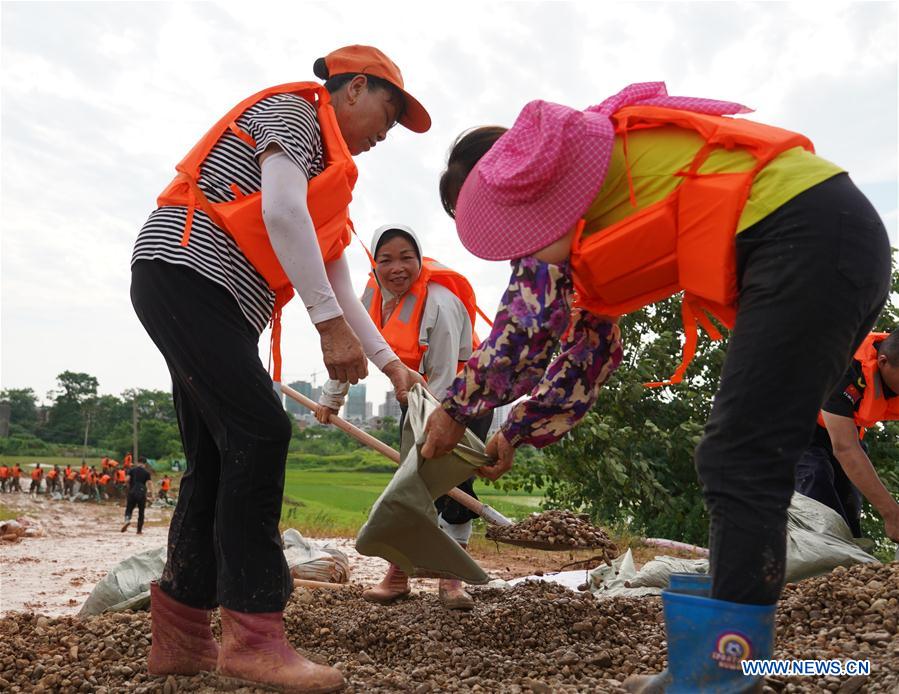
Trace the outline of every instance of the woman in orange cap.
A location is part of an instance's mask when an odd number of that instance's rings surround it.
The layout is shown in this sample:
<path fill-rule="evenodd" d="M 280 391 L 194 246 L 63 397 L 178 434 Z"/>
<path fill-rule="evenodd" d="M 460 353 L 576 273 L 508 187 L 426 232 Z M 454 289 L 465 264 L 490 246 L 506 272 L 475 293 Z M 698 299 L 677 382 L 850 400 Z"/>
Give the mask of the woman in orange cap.
<path fill-rule="evenodd" d="M 546 446 L 564 436 L 591 408 L 603 383 L 622 360 L 616 317 L 684 291 L 685 360 L 667 385 L 681 380 L 695 345 L 697 322 L 715 336 L 707 311 L 732 329 L 719 389 L 695 460 L 710 514 L 710 579 L 697 586 L 678 579 L 664 595 L 669 663 L 667 672 L 625 683 L 633 691 L 749 692 L 762 688 L 760 678 L 743 676 L 740 661 L 772 658 L 775 612 L 785 573 L 786 510 L 792 497 L 795 465 L 810 440 L 819 409 L 884 306 L 890 284 L 890 246 L 878 213 L 841 168 L 815 155 L 811 142 L 800 134 L 730 116 L 748 110 L 736 103 L 668 96 L 663 83 L 634 84 L 586 112 L 542 101 L 528 103 L 511 130 L 479 129 L 465 135 L 454 145 L 440 186 L 444 207 L 455 218 L 460 240 L 474 254 L 487 259 L 512 259 L 513 275 L 490 335 L 479 348 L 428 421 L 424 457 L 441 456 L 458 441 L 467 420 L 527 394 L 486 448 L 498 463 L 481 471 L 493 480 L 511 467 L 516 445 Z M 771 397 L 771 384 L 775 384 L 782 397 Z"/>
<path fill-rule="evenodd" d="M 164 356 L 172 377 L 175 404 L 188 466 L 170 528 L 167 562 L 160 582 L 151 586 L 152 644 L 147 668 L 152 675 L 191 674 L 210 669 L 233 679 L 294 692 L 327 692 L 344 686 L 339 670 L 311 662 L 298 654 L 285 638 L 282 611 L 293 587 L 278 533 L 290 423 L 258 354 L 258 336 L 271 321 L 275 383 L 280 379 L 280 311 L 296 289 L 321 337 L 322 356 L 330 377 L 354 383 L 367 374 L 367 357 L 389 377 L 401 398 L 418 378 L 394 356 L 354 294 L 343 250 L 351 238 L 348 208 L 357 174 L 352 157 L 377 146 L 397 122 L 418 133 L 431 127 L 428 113 L 405 89 L 400 69 L 377 48 L 348 45 L 315 62 L 314 71 L 326 83 L 298 82 L 266 89 L 244 100 L 221 118 L 176 167 L 178 172 L 138 235 L 132 261 L 132 301 L 139 319 Z M 222 648 L 218 647 L 209 628 L 210 609 L 221 606 Z"/>

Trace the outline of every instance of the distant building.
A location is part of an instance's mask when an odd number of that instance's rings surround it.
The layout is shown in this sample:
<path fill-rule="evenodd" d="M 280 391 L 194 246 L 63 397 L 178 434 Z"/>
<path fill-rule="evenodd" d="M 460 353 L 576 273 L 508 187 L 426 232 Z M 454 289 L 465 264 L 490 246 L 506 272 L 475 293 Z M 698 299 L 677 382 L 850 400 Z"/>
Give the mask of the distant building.
<path fill-rule="evenodd" d="M 380 404 L 378 410 L 379 417 L 393 417 L 398 423 L 401 415 L 401 410 L 400 405 L 395 396 L 394 391 L 391 390 L 386 393 L 384 403 Z"/>
<path fill-rule="evenodd" d="M 370 409 L 367 410 L 366 395 L 366 386 L 363 382 L 355 385 L 350 386 L 344 410 L 344 416 L 347 420 L 359 422 L 365 422 L 370 414 Z"/>
<path fill-rule="evenodd" d="M 294 400 L 286 396 L 285 405 L 287 412 L 297 418 L 311 414 L 309 410 Z M 303 395 L 317 402 L 317 397 L 313 393 L 313 386 L 309 382 L 303 381 L 297 381 L 288 384 L 288 386 Z"/>

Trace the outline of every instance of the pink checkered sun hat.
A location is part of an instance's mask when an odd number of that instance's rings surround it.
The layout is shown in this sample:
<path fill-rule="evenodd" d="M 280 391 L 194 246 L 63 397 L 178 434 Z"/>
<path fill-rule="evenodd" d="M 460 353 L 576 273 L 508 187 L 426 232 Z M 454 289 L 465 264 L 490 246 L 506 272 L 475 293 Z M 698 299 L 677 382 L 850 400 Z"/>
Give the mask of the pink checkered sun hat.
<path fill-rule="evenodd" d="M 611 156 L 615 135 L 610 116 L 623 106 L 638 103 L 720 115 L 747 112 L 748 108 L 736 103 L 701 98 L 668 96 L 663 82 L 634 83 L 596 106 L 580 111 L 563 105 L 538 100 L 527 103 L 512 128 L 499 138 L 468 175 L 459 193 L 455 208 L 457 231 L 462 244 L 476 256 L 490 260 L 505 260 L 529 255 L 564 236 L 581 218 L 603 184 Z"/>
<path fill-rule="evenodd" d="M 614 131 L 608 118 L 602 114 L 579 111 L 562 105 L 538 100 L 527 103 L 512 128 L 502 135 L 468 175 L 458 195 L 455 212 L 458 235 L 464 246 L 476 256 L 490 260 L 510 259 L 530 254 L 560 238 L 578 221 L 603 182 L 614 142 Z"/>

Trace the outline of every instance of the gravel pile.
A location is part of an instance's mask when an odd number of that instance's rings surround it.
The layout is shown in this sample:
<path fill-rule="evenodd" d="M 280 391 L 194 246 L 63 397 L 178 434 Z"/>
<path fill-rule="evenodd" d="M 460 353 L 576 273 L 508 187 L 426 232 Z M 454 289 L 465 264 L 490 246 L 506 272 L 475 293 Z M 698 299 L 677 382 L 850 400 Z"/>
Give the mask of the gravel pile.
<path fill-rule="evenodd" d="M 591 549 L 600 549 L 611 558 L 617 556 L 618 550 L 605 531 L 591 524 L 587 515 L 574 513 L 564 510 L 552 510 L 537 514 L 533 514 L 522 521 L 508 526 L 487 526 L 486 537 L 495 541 L 525 546 L 556 550 Z"/>
<path fill-rule="evenodd" d="M 286 611 L 287 631 L 294 643 L 345 671 L 352 692 L 620 692 L 620 683 L 631 673 L 663 669 L 666 655 L 660 603 L 657 598 L 597 600 L 550 584 L 527 582 L 507 591 L 480 589 L 473 612 L 444 611 L 434 595 L 422 594 L 387 608 L 362 601 L 360 587 L 337 591 L 296 591 Z M 134 692 L 223 691 L 222 685 L 212 673 L 193 677 L 150 678 L 144 669 L 150 631 L 147 613 L 106 615 L 82 620 L 19 614 L 0 620 L 0 692 Z M 871 658 L 872 676 L 859 679 L 794 678 L 769 682 L 768 692 L 893 692 L 899 684 L 899 640 L 896 622 L 899 605 L 899 562 L 885 567 L 858 566 L 787 588 L 778 621 L 778 658 Z"/>

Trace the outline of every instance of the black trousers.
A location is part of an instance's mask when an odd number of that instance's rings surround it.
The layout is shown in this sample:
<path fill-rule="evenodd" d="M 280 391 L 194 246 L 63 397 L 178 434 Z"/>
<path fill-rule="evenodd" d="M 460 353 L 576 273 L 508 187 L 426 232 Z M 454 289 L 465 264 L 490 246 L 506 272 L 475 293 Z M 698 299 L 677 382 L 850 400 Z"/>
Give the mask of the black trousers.
<path fill-rule="evenodd" d="M 133 511 L 136 507 L 138 511 L 137 530 L 138 532 L 142 531 L 144 524 L 145 517 L 146 495 L 132 495 L 128 494 L 126 501 L 125 520 L 130 522 Z"/>
<path fill-rule="evenodd" d="M 713 598 L 739 603 L 772 604 L 778 600 L 784 581 L 786 545 L 786 512 L 793 490 L 796 463 L 812 439 L 818 410 L 848 367 L 854 351 L 873 326 L 889 294 L 891 261 L 888 237 L 877 212 L 843 173 L 807 190 L 737 237 L 739 304 L 717 395 L 695 458 L 710 516 L 710 553 Z"/>
<path fill-rule="evenodd" d="M 795 480 L 795 490 L 806 496 L 826 505 L 841 515 L 851 530 L 853 537 L 862 537 L 860 523 L 862 500 L 862 495 L 847 476 L 841 465 L 832 452 L 821 446 L 813 445 L 806 449 L 798 461 Z"/>
<path fill-rule="evenodd" d="M 282 549 L 279 528 L 287 452 L 292 427 L 258 355 L 258 338 L 229 292 L 188 268 L 159 261 L 139 261 L 132 268 L 131 298 L 137 315 L 166 360 L 172 377 L 174 401 L 187 463 L 169 532 L 168 559 L 159 586 L 173 598 L 191 607 L 210 609 L 219 604 L 234 611 L 260 613 L 282 611 L 293 587 Z"/>

